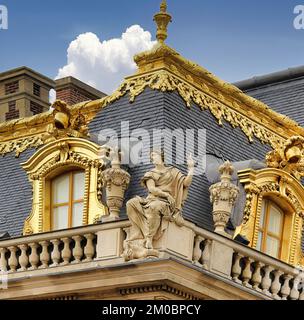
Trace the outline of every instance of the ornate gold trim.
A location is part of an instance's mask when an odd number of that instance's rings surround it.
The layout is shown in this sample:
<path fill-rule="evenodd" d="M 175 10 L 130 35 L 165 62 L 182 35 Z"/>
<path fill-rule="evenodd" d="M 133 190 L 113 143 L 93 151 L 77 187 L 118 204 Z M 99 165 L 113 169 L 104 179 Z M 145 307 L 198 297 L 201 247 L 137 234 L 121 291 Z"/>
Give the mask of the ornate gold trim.
<path fill-rule="evenodd" d="M 301 248 L 304 211 L 304 200 L 303 198 L 304 188 L 298 180 L 285 171 L 277 169 L 268 168 L 257 171 L 248 169 L 238 172 L 240 181 L 244 186 L 246 193 L 246 201 L 243 220 L 242 224 L 239 229 L 241 234 L 250 241 L 250 246 L 254 248 L 257 246 L 260 219 L 262 208 L 262 202 L 265 197 L 270 198 L 274 201 L 279 203 L 285 210 L 288 217 L 288 222 L 285 227 L 290 230 L 284 229 L 285 236 L 284 245 L 282 251 L 283 260 L 292 265 L 302 265 L 303 255 Z"/>
<path fill-rule="evenodd" d="M 133 57 L 139 69 L 136 74 L 125 79 L 122 85 L 111 95 L 95 101 L 80 103 L 68 108 L 69 113 L 72 119 L 79 117 L 84 121 L 83 128 L 93 119 L 98 111 L 129 93 L 131 102 L 147 88 L 164 92 L 170 92 L 177 91 L 189 108 L 194 104 L 198 105 L 202 110 L 209 110 L 221 126 L 224 120 L 235 128 L 240 128 L 252 143 L 255 138 L 276 148 L 282 147 L 286 139 L 295 136 L 304 136 L 304 129 L 291 119 L 272 110 L 265 104 L 247 95 L 236 87 L 219 79 L 207 70 L 184 58 L 174 50 L 160 40 L 151 50 L 139 54 Z M 0 154 L 4 155 L 9 152 L 16 151 L 17 156 L 23 151 L 32 147 L 38 147 L 43 144 L 43 137 L 54 120 L 54 110 L 31 117 L 10 121 L 0 124 Z M 168 15 L 164 11 L 160 17 Z M 161 26 L 162 31 L 166 29 Z"/>
<path fill-rule="evenodd" d="M 184 58 L 173 49 L 164 44 L 158 43 L 151 50 L 139 54 L 134 57 L 135 61 L 139 67 L 137 75 L 142 75 L 146 73 L 161 70 L 168 70 L 175 74 L 185 81 L 192 84 L 200 90 L 208 94 L 209 93 L 220 101 L 229 105 L 239 110 L 243 110 L 249 117 L 261 115 L 267 116 L 263 125 L 266 126 L 268 121 L 271 125 L 277 122 L 282 128 L 278 133 L 283 133 L 286 129 L 300 132 L 303 135 L 304 130 L 293 120 L 272 110 L 265 104 L 247 95 L 233 85 L 225 82 L 197 64 Z"/>
<path fill-rule="evenodd" d="M 29 137 L 25 139 L 14 140 L 6 142 L 0 144 L 0 155 L 4 155 L 11 152 L 15 152 L 15 157 L 19 157 L 21 153 L 28 149 L 33 148 L 37 149 L 40 146 L 44 144 L 42 137 L 42 135 L 39 135 L 35 136 Z"/>
<path fill-rule="evenodd" d="M 51 227 L 50 216 L 50 185 L 49 181 L 57 175 L 76 168 L 80 168 L 85 170 L 85 188 L 84 201 L 83 224 L 93 224 L 96 215 L 101 216 L 107 214 L 106 208 L 99 200 L 101 191 L 98 184 L 98 177 L 106 164 L 101 157 L 104 150 L 96 144 L 81 138 L 65 138 L 50 143 L 45 146 L 36 152 L 26 163 L 22 164 L 28 175 L 29 179 L 33 186 L 33 195 L 32 212 L 25 222 L 23 231 L 25 235 L 43 232 L 50 231 Z"/>
<path fill-rule="evenodd" d="M 235 110 L 222 103 L 210 95 L 203 92 L 197 89 L 193 86 L 185 82 L 170 72 L 166 71 L 160 71 L 160 72 L 149 74 L 144 76 L 139 79 L 130 79 L 126 86 L 125 90 L 129 92 L 131 102 L 148 87 L 154 90 L 159 90 L 165 92 L 170 92 L 177 91 L 185 102 L 188 108 L 190 108 L 193 102 L 203 110 L 209 110 L 211 114 L 215 117 L 219 125 L 222 126 L 225 119 L 231 126 L 235 128 L 239 127 L 252 143 L 254 137 L 258 138 L 261 142 L 269 144 L 273 147 L 281 146 L 284 141 L 284 137 L 260 125 L 261 120 L 257 118 L 253 121 L 239 110 Z"/>
<path fill-rule="evenodd" d="M 270 152 L 266 156 L 266 162 L 268 167 L 273 168 L 278 168 L 283 170 L 289 173 L 299 180 L 304 176 L 304 138 L 300 136 L 293 136 L 286 141 L 282 146 Z"/>

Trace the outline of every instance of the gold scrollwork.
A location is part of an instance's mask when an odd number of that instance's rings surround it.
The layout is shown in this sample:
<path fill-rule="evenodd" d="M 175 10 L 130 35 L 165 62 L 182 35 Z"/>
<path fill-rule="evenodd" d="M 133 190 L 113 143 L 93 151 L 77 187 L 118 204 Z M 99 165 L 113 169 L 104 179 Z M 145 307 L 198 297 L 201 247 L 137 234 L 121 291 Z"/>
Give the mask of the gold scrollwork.
<path fill-rule="evenodd" d="M 15 157 L 19 157 L 21 153 L 30 148 L 36 148 L 36 149 L 40 146 L 44 144 L 42 137 L 42 135 L 38 135 L 27 138 L 9 141 L 0 144 L 0 155 L 4 156 L 6 154 L 11 152 L 15 152 Z"/>
<path fill-rule="evenodd" d="M 300 136 L 294 136 L 289 139 L 281 146 L 270 152 L 266 156 L 266 162 L 268 167 L 273 168 L 278 168 L 283 170 L 289 173 L 295 177 L 300 180 L 304 175 L 304 138 Z"/>

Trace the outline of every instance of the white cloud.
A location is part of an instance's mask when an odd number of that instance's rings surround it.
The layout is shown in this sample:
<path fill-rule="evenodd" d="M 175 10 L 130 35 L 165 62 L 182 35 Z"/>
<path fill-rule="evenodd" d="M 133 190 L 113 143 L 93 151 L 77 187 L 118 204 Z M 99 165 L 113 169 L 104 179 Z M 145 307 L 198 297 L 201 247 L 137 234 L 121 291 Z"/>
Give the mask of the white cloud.
<path fill-rule="evenodd" d="M 90 32 L 81 34 L 73 41 L 70 44 L 67 51 L 67 65 L 59 69 L 56 79 L 68 76 L 72 76 L 108 94 L 112 93 L 122 82 L 124 77 L 131 74 L 136 70 L 136 66 L 133 60 L 133 56 L 137 53 L 151 49 L 155 42 L 151 40 L 151 36 L 150 32 L 146 31 L 138 25 L 132 25 L 122 34 L 120 38 L 101 41 L 96 34 Z"/>

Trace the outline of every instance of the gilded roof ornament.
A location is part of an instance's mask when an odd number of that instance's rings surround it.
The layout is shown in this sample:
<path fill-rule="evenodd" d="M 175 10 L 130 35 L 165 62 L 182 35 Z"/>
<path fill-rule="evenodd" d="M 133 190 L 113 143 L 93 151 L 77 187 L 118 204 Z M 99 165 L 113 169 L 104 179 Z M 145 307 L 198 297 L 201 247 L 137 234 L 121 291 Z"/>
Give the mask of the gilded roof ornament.
<path fill-rule="evenodd" d="M 272 151 L 267 154 L 266 159 L 267 167 L 281 169 L 289 173 L 299 180 L 304 176 L 304 138 L 300 136 L 293 136 L 285 142 L 283 146 Z"/>
<path fill-rule="evenodd" d="M 59 139 L 67 137 L 85 138 L 89 136 L 88 131 L 87 123 L 86 119 L 84 115 L 80 113 L 72 114 L 69 106 L 64 102 L 57 99 L 52 106 L 53 110 L 53 120 L 51 124 L 47 128 L 47 134 L 42 137 L 46 143 Z"/>
<path fill-rule="evenodd" d="M 167 13 L 167 1 L 165 0 L 163 0 L 160 6 L 160 12 L 156 14 L 155 13 L 154 20 L 157 25 L 157 32 L 156 37 L 159 43 L 164 43 L 168 36 L 167 30 L 168 26 L 169 23 L 172 22 L 172 18 L 170 14 Z"/>

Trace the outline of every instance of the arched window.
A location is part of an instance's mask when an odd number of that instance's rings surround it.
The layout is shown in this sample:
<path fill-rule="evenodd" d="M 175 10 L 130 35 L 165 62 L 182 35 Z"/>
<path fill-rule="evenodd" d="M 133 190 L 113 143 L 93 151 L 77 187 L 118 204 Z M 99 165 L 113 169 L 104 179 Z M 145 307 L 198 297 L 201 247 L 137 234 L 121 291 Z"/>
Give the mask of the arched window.
<path fill-rule="evenodd" d="M 267 168 L 258 170 L 247 169 L 239 172 L 240 181 L 244 186 L 246 194 L 246 202 L 244 208 L 244 214 L 242 224 L 236 232 L 249 241 L 249 246 L 292 265 L 299 265 L 303 263 L 302 237 L 304 209 L 304 197 L 303 199 L 304 188 L 298 179 L 283 170 L 272 168 Z"/>
<path fill-rule="evenodd" d="M 85 175 L 84 171 L 71 171 L 67 173 L 60 175 L 51 180 L 51 226 L 53 230 L 64 229 L 68 228 L 81 226 L 83 221 L 83 205 L 84 201 L 85 179 Z"/>
<path fill-rule="evenodd" d="M 101 173 L 104 169 L 106 165 L 105 159 L 106 159 L 109 151 L 107 147 L 101 147 L 95 143 L 82 138 L 66 137 L 68 138 L 57 139 L 40 148 L 27 162 L 22 165 L 28 175 L 33 187 L 32 210 L 24 223 L 23 234 L 27 235 L 61 229 L 69 228 L 97 223 L 103 215 L 107 215 L 108 211 L 102 200 L 102 184 L 100 180 Z"/>
<path fill-rule="evenodd" d="M 284 211 L 277 205 L 272 201 L 264 198 L 262 205 L 260 220 L 258 238 L 257 249 L 275 258 L 281 259 L 281 254 L 283 242 L 283 236 L 285 217 Z"/>

